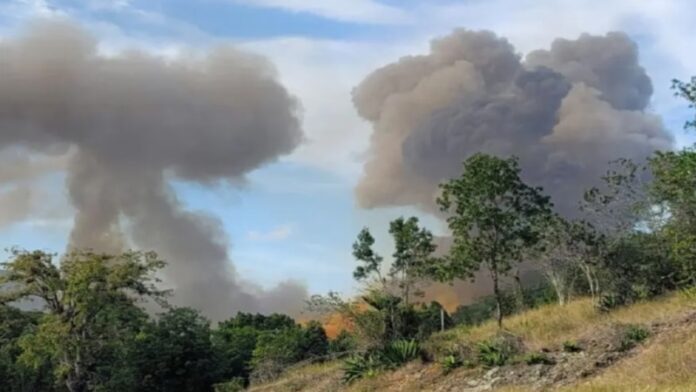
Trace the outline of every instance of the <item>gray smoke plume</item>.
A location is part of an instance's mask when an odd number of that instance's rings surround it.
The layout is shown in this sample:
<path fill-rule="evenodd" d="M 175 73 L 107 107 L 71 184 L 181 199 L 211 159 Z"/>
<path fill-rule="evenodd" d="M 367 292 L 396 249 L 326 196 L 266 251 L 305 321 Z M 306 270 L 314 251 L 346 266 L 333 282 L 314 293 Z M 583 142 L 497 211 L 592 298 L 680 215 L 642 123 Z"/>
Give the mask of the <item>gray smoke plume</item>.
<path fill-rule="evenodd" d="M 303 287 L 288 282 L 269 292 L 242 282 L 235 274 L 227 252 L 228 240 L 218 219 L 184 209 L 169 185 L 171 178 L 211 186 L 220 181 L 240 181 L 246 173 L 293 150 L 303 140 L 298 118 L 298 103 L 278 82 L 273 67 L 263 58 L 228 47 L 217 48 L 203 57 L 164 59 L 143 52 L 133 51 L 107 57 L 99 54 L 95 40 L 76 26 L 62 22 L 42 22 L 35 25 L 21 36 L 0 42 L 0 147 L 3 152 L 21 147 L 37 155 L 45 154 L 69 156 L 67 183 L 70 199 L 77 210 L 69 246 L 116 252 L 132 244 L 140 248 L 156 250 L 169 264 L 165 272 L 167 280 L 175 289 L 174 303 L 196 307 L 212 318 L 228 317 L 234 311 L 287 311 L 288 307 L 299 306 L 306 295 Z M 16 199 L 15 194 L 0 195 L 0 199 Z"/>
<path fill-rule="evenodd" d="M 429 54 L 403 58 L 370 74 L 353 92 L 354 103 L 360 115 L 374 124 L 368 162 L 356 191 L 360 205 L 368 208 L 392 205 L 415 205 L 432 212 L 438 183 L 460 174 L 462 161 L 478 151 L 503 156 L 518 155 L 525 180 L 533 184 L 543 186 L 561 212 L 573 216 L 583 191 L 596 182 L 605 171 L 609 161 L 621 157 L 642 160 L 656 149 L 669 149 L 673 142 L 658 117 L 645 111 L 652 92 L 651 81 L 639 64 L 637 46 L 623 33 L 614 32 L 603 36 L 583 35 L 575 41 L 556 39 L 549 50 L 533 51 L 523 61 L 506 40 L 486 31 L 478 32 L 458 30 L 446 37 L 434 40 Z"/>

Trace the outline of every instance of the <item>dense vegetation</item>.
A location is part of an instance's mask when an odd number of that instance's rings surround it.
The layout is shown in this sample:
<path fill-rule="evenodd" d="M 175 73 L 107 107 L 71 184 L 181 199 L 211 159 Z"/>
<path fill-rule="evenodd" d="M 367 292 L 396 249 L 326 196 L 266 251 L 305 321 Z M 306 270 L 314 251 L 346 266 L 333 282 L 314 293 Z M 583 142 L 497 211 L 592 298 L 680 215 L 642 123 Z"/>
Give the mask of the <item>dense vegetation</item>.
<path fill-rule="evenodd" d="M 335 293 L 311 298 L 307 305 L 312 312 L 340 314 L 347 328 L 331 341 L 318 321 L 299 324 L 289 316 L 240 313 L 214 326 L 194 309 L 170 307 L 167 303 L 168 292 L 159 289 L 155 275 L 166 264 L 153 253 L 133 252 L 110 256 L 81 250 L 63 256 L 57 264 L 55 255 L 39 251 L 14 251 L 0 278 L 0 379 L 2 391 L 235 391 L 251 383 L 272 380 L 292 364 L 343 357 L 344 382 L 350 383 L 419 358 L 432 361 L 432 351 L 422 349 L 429 336 L 456 324 L 474 326 L 493 319 L 499 331 L 507 327 L 508 334 L 485 335 L 465 357 L 461 352 L 444 353 L 439 359 L 446 371 L 462 366 L 498 367 L 516 358 L 529 365 L 550 363 L 551 359 L 537 351 L 520 356 L 519 342 L 508 333 L 516 327 L 506 325 L 506 316 L 555 301 L 561 309 L 574 297 L 585 297 L 594 309 L 605 312 L 676 290 L 691 290 L 696 284 L 696 150 L 688 148 L 679 151 L 657 152 L 642 164 L 620 159 L 610 164 L 601 186 L 588 190 L 576 213 L 559 215 L 542 189 L 526 184 L 515 159 L 476 154 L 464 161 L 461 176 L 444 183 L 437 202 L 452 234 L 453 246 L 438 253 L 433 234 L 414 217 L 395 219 L 388 229 L 395 245 L 390 264 L 375 251 L 375 239 L 366 227 L 360 232 L 352 248 L 358 264 L 353 277 L 364 286 L 359 299 L 344 299 Z M 493 294 L 448 314 L 439 303 L 423 301 L 423 282 L 435 280 L 447 282 L 481 276 L 489 278 Z M 629 324 L 622 333 L 621 349 L 628 350 L 648 337 L 647 329 Z M 674 82 L 675 92 L 692 103 L 696 103 L 696 79 L 690 83 Z M 30 298 L 40 302 L 44 311 L 21 311 L 11 305 Z M 143 303 L 157 303 L 167 311 L 153 316 L 143 310 Z M 536 278 L 520 278 L 522 269 L 538 272 Z M 563 346 L 569 351 L 580 348 L 570 341 Z"/>
<path fill-rule="evenodd" d="M 286 365 L 307 359 L 327 355 L 330 345 L 322 327 L 314 321 L 302 327 L 288 316 L 275 314 L 267 315 L 240 313 L 211 329 L 210 323 L 195 310 L 187 308 L 171 308 L 156 317 L 150 317 L 138 306 L 141 299 L 156 301 L 166 306 L 166 293 L 157 289 L 153 274 L 165 264 L 153 254 L 132 252 L 114 256 L 83 252 L 72 253 L 62 258 L 59 266 L 54 265 L 52 255 L 41 252 L 15 251 L 12 259 L 6 263 L 3 280 L 12 284 L 1 293 L 4 304 L 22 298 L 33 298 L 45 304 L 46 312 L 22 312 L 6 304 L 0 305 L 0 376 L 3 391 L 209 391 L 217 384 L 227 382 L 217 387 L 232 390 L 232 386 L 245 386 L 251 377 L 263 378 L 278 372 Z"/>

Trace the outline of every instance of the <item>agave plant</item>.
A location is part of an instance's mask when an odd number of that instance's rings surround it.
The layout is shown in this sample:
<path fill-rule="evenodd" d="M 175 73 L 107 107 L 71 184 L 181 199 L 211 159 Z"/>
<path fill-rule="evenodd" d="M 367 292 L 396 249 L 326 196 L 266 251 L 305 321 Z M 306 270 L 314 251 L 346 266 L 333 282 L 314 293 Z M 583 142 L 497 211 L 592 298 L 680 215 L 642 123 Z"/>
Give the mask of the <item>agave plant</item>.
<path fill-rule="evenodd" d="M 414 340 L 398 340 L 393 342 L 385 348 L 383 355 L 386 363 L 393 367 L 398 367 L 419 357 L 420 351 L 420 347 L 418 342 Z"/>
<path fill-rule="evenodd" d="M 382 362 L 378 357 L 373 354 L 365 354 L 361 355 L 354 355 L 345 360 L 343 370 L 344 371 L 343 380 L 345 383 L 349 383 L 361 378 L 373 377 L 384 367 Z"/>

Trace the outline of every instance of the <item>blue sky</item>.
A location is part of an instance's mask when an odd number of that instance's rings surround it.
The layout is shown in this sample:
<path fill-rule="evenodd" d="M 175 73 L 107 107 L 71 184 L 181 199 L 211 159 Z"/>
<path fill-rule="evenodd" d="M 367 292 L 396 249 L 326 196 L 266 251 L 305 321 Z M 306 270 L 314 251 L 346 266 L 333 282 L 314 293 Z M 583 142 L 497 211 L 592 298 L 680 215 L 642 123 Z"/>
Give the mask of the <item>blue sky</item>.
<path fill-rule="evenodd" d="M 693 22 L 696 18 L 696 8 L 690 0 L 639 1 L 627 0 L 460 0 L 53 0 L 0 0 L 0 37 L 9 36 L 37 17 L 65 17 L 78 21 L 99 37 L 102 51 L 113 52 L 132 47 L 172 56 L 187 48 L 202 50 L 228 40 L 242 47 L 268 56 L 278 69 L 281 80 L 303 103 L 303 125 L 308 141 L 291 155 L 252 173 L 243 186 L 221 185 L 210 189 L 176 182 L 177 194 L 190 209 L 203 211 L 220 218 L 229 237 L 232 258 L 242 277 L 268 287 L 289 278 L 306 283 L 311 292 L 352 291 L 351 271 L 353 266 L 349 246 L 362 226 L 372 227 L 385 254 L 390 246 L 384 235 L 389 220 L 403 214 L 418 214 L 412 209 L 385 209 L 367 212 L 356 207 L 352 190 L 360 175 L 362 158 L 368 145 L 370 127 L 355 114 L 350 99 L 350 90 L 371 70 L 404 55 L 425 52 L 430 39 L 458 27 L 490 29 L 507 38 L 522 52 L 547 46 L 556 37 L 576 38 L 581 32 L 602 33 L 612 30 L 625 30 L 639 43 L 642 63 L 647 68 L 656 90 L 651 109 L 662 115 L 668 129 L 673 130 L 680 145 L 694 141 L 681 128 L 689 113 L 681 102 L 673 98 L 669 86 L 670 78 L 696 75 L 696 53 L 692 51 Z M 2 244 L 59 251 L 64 247 L 70 229 L 71 209 L 62 190 L 31 219 L 1 226 Z M 63 189 L 61 174 L 43 180 L 50 189 Z M 429 217 L 421 216 L 434 231 L 441 232 L 441 223 Z"/>

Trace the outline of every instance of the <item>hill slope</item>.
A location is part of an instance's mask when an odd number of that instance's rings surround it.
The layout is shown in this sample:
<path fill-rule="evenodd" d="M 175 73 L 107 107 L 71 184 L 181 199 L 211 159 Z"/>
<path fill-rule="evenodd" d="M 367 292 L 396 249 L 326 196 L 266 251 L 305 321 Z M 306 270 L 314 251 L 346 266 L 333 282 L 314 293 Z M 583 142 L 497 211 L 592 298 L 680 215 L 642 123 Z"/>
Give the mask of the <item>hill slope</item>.
<path fill-rule="evenodd" d="M 505 321 L 505 336 L 513 338 L 518 342 L 522 352 L 507 365 L 499 367 L 461 367 L 446 374 L 437 360 L 450 353 L 456 353 L 463 357 L 476 355 L 473 349 L 477 343 L 500 335 L 495 325 L 491 323 L 471 328 L 460 327 L 435 335 L 423 345 L 434 361 L 426 363 L 413 362 L 400 369 L 347 385 L 341 382 L 341 365 L 338 361 L 292 368 L 280 379 L 270 384 L 253 386 L 250 391 L 480 391 L 530 392 L 541 390 L 555 390 L 572 392 L 625 391 L 696 391 L 696 295 L 681 292 L 657 300 L 637 304 L 606 313 L 596 311 L 589 300 L 578 300 L 565 306 L 550 305 L 511 317 Z M 544 363 L 530 365 L 530 353 L 545 358 Z M 635 331 L 645 331 L 648 338 L 632 341 Z"/>

